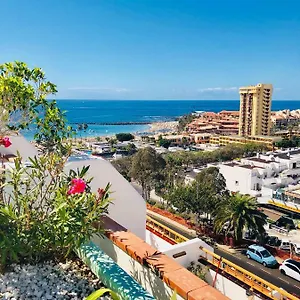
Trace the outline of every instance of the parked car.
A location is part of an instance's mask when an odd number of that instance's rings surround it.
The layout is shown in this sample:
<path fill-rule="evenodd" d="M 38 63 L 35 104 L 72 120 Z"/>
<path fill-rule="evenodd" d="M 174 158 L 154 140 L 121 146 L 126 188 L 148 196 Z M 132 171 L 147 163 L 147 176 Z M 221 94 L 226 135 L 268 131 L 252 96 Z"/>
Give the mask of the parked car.
<path fill-rule="evenodd" d="M 276 236 L 268 236 L 266 240 L 266 244 L 267 244 L 271 246 L 279 246 L 281 244 L 281 240 Z"/>
<path fill-rule="evenodd" d="M 274 256 L 272 256 L 270 252 L 268 250 L 261 246 L 257 245 L 253 244 L 255 245 L 250 245 L 247 250 L 246 255 L 249 259 L 252 259 L 262 264 L 266 267 L 273 267 L 277 265 L 278 265 L 278 263 Z"/>
<path fill-rule="evenodd" d="M 290 218 L 286 216 L 281 216 L 274 224 L 275 226 L 283 228 L 290 230 L 295 230 L 296 228 L 295 224 L 293 220 L 293 219 Z"/>
<path fill-rule="evenodd" d="M 293 251 L 298 255 L 300 255 L 300 244 L 298 243 L 293 243 Z"/>
<path fill-rule="evenodd" d="M 290 277 L 296 280 L 300 281 L 300 262 L 290 259 L 288 259 L 284 261 L 279 268 L 279 269 L 281 273 Z"/>
<path fill-rule="evenodd" d="M 300 245 L 299 243 L 291 242 L 288 240 L 282 240 L 280 246 L 279 244 L 279 249 L 287 251 L 291 251 L 291 248 L 293 252 L 299 255 L 300 253 Z"/>
<path fill-rule="evenodd" d="M 287 251 L 290 251 L 291 249 L 291 245 L 290 241 L 286 240 L 282 240 L 280 246 L 279 244 L 279 249 Z"/>

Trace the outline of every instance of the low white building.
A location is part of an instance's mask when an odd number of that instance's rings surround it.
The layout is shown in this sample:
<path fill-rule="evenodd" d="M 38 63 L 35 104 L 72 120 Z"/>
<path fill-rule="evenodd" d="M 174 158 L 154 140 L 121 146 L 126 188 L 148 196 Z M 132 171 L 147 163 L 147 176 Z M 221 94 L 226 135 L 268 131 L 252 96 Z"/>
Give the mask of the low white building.
<path fill-rule="evenodd" d="M 225 178 L 227 187 L 230 191 L 243 193 L 258 197 L 258 199 L 262 201 L 269 200 L 272 198 L 273 192 L 280 188 L 298 184 L 300 181 L 300 149 L 291 149 L 286 151 L 281 151 L 271 152 L 264 154 L 257 155 L 256 157 L 244 158 L 239 161 L 235 161 L 227 163 L 222 163 L 218 165 L 219 170 Z"/>

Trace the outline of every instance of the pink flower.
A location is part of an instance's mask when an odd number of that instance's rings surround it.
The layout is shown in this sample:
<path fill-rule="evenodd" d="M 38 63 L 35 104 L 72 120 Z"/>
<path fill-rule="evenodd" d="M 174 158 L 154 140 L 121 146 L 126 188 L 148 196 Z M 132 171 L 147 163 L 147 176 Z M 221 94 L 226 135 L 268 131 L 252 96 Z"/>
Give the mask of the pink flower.
<path fill-rule="evenodd" d="M 86 185 L 85 181 L 83 179 L 79 178 L 73 178 L 71 182 L 71 186 L 68 192 L 69 196 L 70 194 L 74 194 L 83 193 L 85 191 Z"/>
<path fill-rule="evenodd" d="M 12 143 L 11 142 L 9 138 L 10 137 L 5 137 L 1 139 L 0 142 L 5 148 L 10 147 Z"/>

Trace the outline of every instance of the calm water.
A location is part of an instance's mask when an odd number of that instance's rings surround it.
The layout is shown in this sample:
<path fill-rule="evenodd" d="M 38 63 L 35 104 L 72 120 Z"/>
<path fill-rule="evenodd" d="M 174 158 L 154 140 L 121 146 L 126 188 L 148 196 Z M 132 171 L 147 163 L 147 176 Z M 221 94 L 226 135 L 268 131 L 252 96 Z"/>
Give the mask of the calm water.
<path fill-rule="evenodd" d="M 155 100 L 151 101 L 131 100 L 57 100 L 58 105 L 66 114 L 69 122 L 89 123 L 90 122 L 149 122 L 174 120 L 176 117 L 196 111 L 210 111 L 217 112 L 221 110 L 239 110 L 239 101 L 220 100 L 216 101 L 210 100 Z M 147 131 L 148 125 L 121 125 L 116 126 L 110 125 L 89 125 L 88 131 L 79 133 L 83 136 L 112 135 L 119 132 L 140 132 Z M 281 101 L 273 101 L 272 106 L 272 110 L 293 109 L 300 109 L 300 101 L 293 101 L 283 100 Z M 25 133 L 27 138 L 31 139 L 33 135 L 30 131 Z"/>

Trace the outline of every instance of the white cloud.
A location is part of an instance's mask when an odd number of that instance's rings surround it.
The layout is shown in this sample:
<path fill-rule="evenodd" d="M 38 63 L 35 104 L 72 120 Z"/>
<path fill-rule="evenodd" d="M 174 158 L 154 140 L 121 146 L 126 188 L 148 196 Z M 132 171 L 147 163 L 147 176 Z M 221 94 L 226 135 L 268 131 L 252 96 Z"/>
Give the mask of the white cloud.
<path fill-rule="evenodd" d="M 198 89 L 197 91 L 201 93 L 208 92 L 223 91 L 235 91 L 239 89 L 236 87 L 214 87 L 212 88 L 206 88 Z"/>
<path fill-rule="evenodd" d="M 112 92 L 121 93 L 125 92 L 129 92 L 132 90 L 125 88 L 116 88 L 98 87 L 71 87 L 67 89 L 70 90 L 89 91 Z"/>

